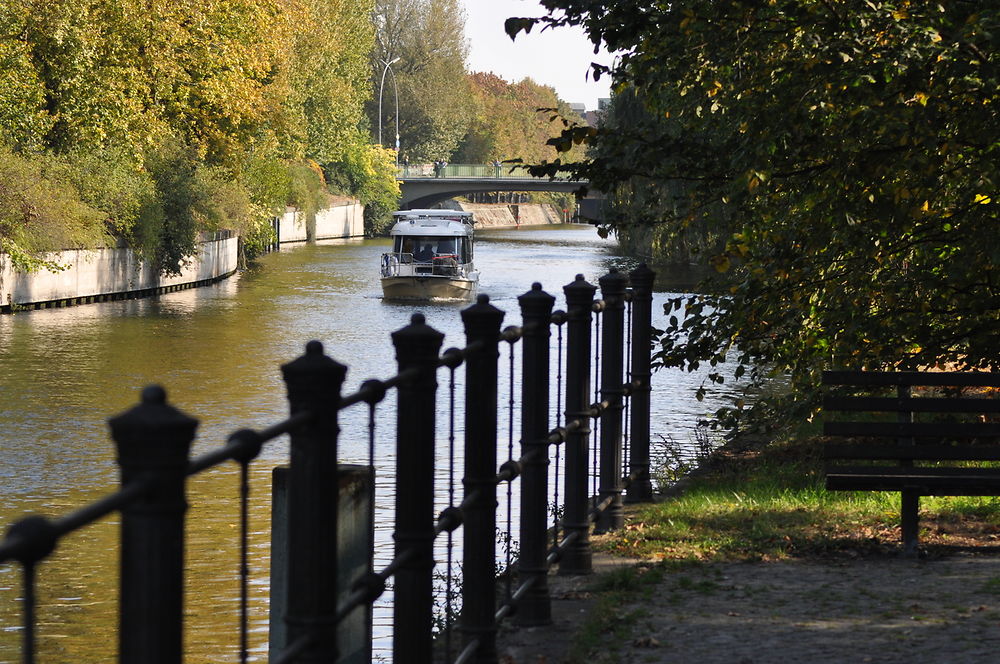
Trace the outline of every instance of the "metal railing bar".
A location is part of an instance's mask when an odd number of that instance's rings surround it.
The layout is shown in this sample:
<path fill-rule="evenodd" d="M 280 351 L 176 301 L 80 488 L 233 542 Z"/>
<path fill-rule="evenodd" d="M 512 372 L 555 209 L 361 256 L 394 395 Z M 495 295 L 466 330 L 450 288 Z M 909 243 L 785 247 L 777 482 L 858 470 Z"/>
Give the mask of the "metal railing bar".
<path fill-rule="evenodd" d="M 381 401 L 387 391 L 415 378 L 419 375 L 420 370 L 416 368 L 411 368 L 383 381 L 377 381 L 377 385 L 369 381 L 353 394 L 341 398 L 339 408 L 341 410 L 361 402 Z"/>
<path fill-rule="evenodd" d="M 156 481 L 151 477 L 145 477 L 131 482 L 120 490 L 63 517 L 55 520 L 53 524 L 56 532 L 61 537 L 79 528 L 94 522 L 136 500 L 152 488 Z"/>
<path fill-rule="evenodd" d="M 564 537 L 559 543 L 559 544 L 551 549 L 546 559 L 548 565 L 551 565 L 558 561 L 562 554 L 580 535 L 580 531 L 573 531 Z"/>
<path fill-rule="evenodd" d="M 388 565 L 379 572 L 375 574 L 384 581 L 390 577 L 403 565 L 414 560 L 416 553 L 410 549 L 405 549 L 393 558 Z"/>
<path fill-rule="evenodd" d="M 381 587 L 374 592 L 370 583 L 366 586 L 355 587 L 343 602 L 338 605 L 335 621 L 339 623 L 353 610 L 363 604 L 373 602 L 385 592 L 384 583 L 403 565 L 413 560 L 415 553 L 412 549 L 406 549 L 399 554 L 384 568 L 380 571 L 372 574 L 369 578 L 381 582 Z"/>
<path fill-rule="evenodd" d="M 537 582 L 539 577 L 535 576 L 531 576 L 520 584 L 511 596 L 509 600 L 505 601 L 498 609 L 495 614 L 495 620 L 498 622 L 506 618 L 517 604 Z"/>
<path fill-rule="evenodd" d="M 505 482 L 512 482 L 521 475 L 522 460 L 529 455 L 526 455 L 517 461 L 511 460 L 504 462 L 496 476 L 496 484 L 499 485 Z M 508 506 L 508 514 L 510 509 Z"/>
<path fill-rule="evenodd" d="M 592 523 L 597 519 L 599 515 L 609 507 L 613 501 L 613 497 L 607 496 L 603 501 L 592 508 L 589 514 L 589 519 Z"/>
<path fill-rule="evenodd" d="M 215 450 L 193 459 L 189 463 L 186 473 L 190 476 L 231 460 L 239 460 L 241 456 L 259 445 L 279 437 L 306 423 L 313 417 L 309 411 L 301 411 L 278 423 L 270 426 L 258 432 L 250 430 L 243 430 L 233 433 L 226 445 Z M 243 433 L 247 437 L 239 437 Z M 252 459 L 257 454 L 251 454 Z"/>
<path fill-rule="evenodd" d="M 453 664 L 464 664 L 469 661 L 479 648 L 481 639 L 477 638 L 470 641 L 466 646 L 459 654 Z"/>
<path fill-rule="evenodd" d="M 115 511 L 137 499 L 153 487 L 154 481 L 150 478 L 145 478 L 134 481 L 120 490 L 69 514 L 51 522 L 51 527 L 47 535 L 55 542 L 67 534 L 92 523 Z M 36 538 L 13 535 L 6 538 L 0 546 L 0 564 L 23 557 L 24 548 L 33 545 Z"/>
<path fill-rule="evenodd" d="M 500 340 L 510 343 L 520 340 L 523 336 L 524 328 L 517 326 L 507 326 L 502 332 L 500 336 Z"/>

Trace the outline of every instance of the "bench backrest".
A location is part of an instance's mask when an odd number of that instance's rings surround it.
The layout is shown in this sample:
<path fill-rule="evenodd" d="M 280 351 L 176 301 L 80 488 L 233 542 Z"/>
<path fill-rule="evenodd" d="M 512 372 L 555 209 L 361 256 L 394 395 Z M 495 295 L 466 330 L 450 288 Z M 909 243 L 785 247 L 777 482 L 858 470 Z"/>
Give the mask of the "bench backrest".
<path fill-rule="evenodd" d="M 825 435 L 852 438 L 875 438 L 879 442 L 860 444 L 827 444 L 823 455 L 829 459 L 914 460 L 956 460 L 1000 461 L 1000 392 L 993 398 L 990 388 L 1000 388 L 1000 373 L 972 372 L 903 372 L 825 371 L 823 375 L 823 385 L 841 389 L 839 394 L 827 394 L 823 401 Z M 862 419 L 832 420 L 825 416 L 838 413 L 864 415 Z"/>

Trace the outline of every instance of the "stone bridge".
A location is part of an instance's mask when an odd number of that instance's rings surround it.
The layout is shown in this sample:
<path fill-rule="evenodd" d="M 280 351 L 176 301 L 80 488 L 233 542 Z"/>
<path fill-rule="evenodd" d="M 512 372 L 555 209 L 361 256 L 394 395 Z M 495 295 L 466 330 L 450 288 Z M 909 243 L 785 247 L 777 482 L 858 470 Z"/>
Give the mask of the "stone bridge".
<path fill-rule="evenodd" d="M 448 199 L 476 192 L 517 191 L 545 191 L 573 193 L 588 186 L 588 182 L 579 180 L 535 178 L 520 170 L 512 170 L 509 165 L 502 165 L 498 168 L 490 165 L 449 164 L 442 169 L 429 164 L 401 166 L 397 177 L 401 191 L 400 208 L 405 209 L 427 208 Z"/>

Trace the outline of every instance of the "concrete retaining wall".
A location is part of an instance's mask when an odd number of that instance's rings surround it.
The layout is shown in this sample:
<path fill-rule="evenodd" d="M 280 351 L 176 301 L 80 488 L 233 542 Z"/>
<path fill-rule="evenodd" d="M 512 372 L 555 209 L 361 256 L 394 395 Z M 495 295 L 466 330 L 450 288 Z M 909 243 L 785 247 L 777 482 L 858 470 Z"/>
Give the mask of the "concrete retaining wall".
<path fill-rule="evenodd" d="M 562 223 L 561 216 L 554 206 L 547 204 L 528 203 L 518 204 L 478 204 L 462 202 L 455 205 L 459 208 L 474 213 L 477 227 L 483 228 L 490 227 L 516 227 L 522 225 L 545 225 Z M 517 218 L 513 215 L 516 207 L 517 213 Z"/>
<path fill-rule="evenodd" d="M 109 300 L 143 297 L 210 284 L 236 272 L 238 256 L 238 238 L 234 236 L 199 243 L 197 256 L 190 258 L 178 276 L 161 276 L 153 267 L 139 259 L 130 248 L 105 248 L 90 250 L 69 250 L 47 254 L 45 258 L 67 268 L 55 273 L 45 270 L 33 274 L 14 271 L 8 256 L 0 253 L 0 313 L 23 308 L 39 308 L 60 307 Z M 278 225 L 278 243 L 288 243 L 339 238 L 364 237 L 363 206 L 355 201 L 318 211 L 313 228 L 308 228 L 303 214 L 292 208 L 288 209 Z"/>
<path fill-rule="evenodd" d="M 24 273 L 13 270 L 8 256 L 0 253 L 0 310 L 7 311 L 18 308 L 41 308 L 64 306 L 114 299 L 141 297 L 212 283 L 232 274 L 237 268 L 238 238 L 234 236 L 199 243 L 197 255 L 189 260 L 178 276 L 163 276 L 149 264 L 139 259 L 130 248 L 106 248 L 90 250 L 70 250 L 46 254 L 46 259 L 67 267 L 63 270 L 55 273 L 45 270 L 33 273 Z"/>
<path fill-rule="evenodd" d="M 363 207 L 360 203 L 354 202 L 329 207 L 316 213 L 314 225 L 310 228 L 303 213 L 294 208 L 288 208 L 278 221 L 278 244 L 330 239 L 364 237 Z"/>

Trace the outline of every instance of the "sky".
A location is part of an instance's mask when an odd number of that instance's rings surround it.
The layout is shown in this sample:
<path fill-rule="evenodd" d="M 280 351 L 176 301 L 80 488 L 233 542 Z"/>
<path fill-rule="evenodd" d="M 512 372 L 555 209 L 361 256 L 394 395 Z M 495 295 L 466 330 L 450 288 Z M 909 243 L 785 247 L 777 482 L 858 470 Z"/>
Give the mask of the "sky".
<path fill-rule="evenodd" d="M 469 42 L 468 70 L 491 72 L 510 82 L 516 82 L 528 77 L 541 84 L 553 86 L 560 98 L 569 103 L 584 103 L 587 110 L 596 110 L 598 97 L 609 97 L 609 79 L 604 77 L 596 83 L 587 75 L 590 62 L 610 64 L 610 56 L 604 51 L 597 55 L 593 54 L 593 46 L 581 31 L 564 27 L 539 33 L 537 28 L 527 35 L 521 32 L 513 43 L 503 29 L 505 19 L 512 16 L 533 17 L 544 15 L 545 11 L 536 0 L 460 0 L 466 11 L 466 37 Z"/>

